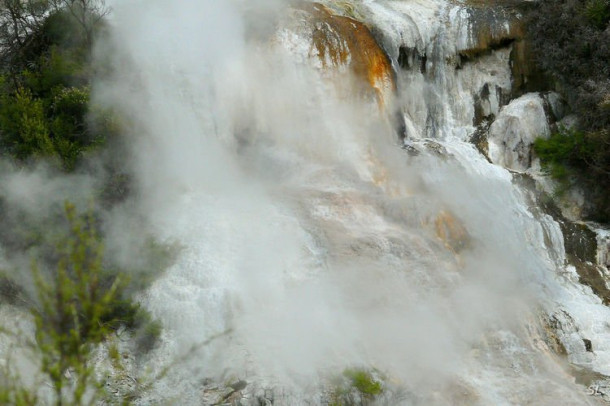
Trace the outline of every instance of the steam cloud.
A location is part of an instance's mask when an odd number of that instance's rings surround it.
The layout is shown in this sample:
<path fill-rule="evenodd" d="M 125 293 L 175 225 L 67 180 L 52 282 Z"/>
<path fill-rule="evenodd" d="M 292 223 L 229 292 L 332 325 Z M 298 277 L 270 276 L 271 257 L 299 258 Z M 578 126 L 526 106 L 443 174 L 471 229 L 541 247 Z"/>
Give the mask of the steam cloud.
<path fill-rule="evenodd" d="M 282 2 L 195 1 L 135 0 L 115 2 L 110 37 L 98 47 L 99 57 L 112 63 L 114 74 L 94 86 L 95 100 L 119 111 L 127 123 L 125 166 L 135 179 L 135 199 L 108 214 L 105 224 L 113 252 L 128 261 L 130 247 L 138 237 L 140 218 L 161 241 L 178 242 L 183 248 L 177 261 L 141 298 L 166 327 L 163 346 L 151 355 L 150 366 L 159 368 L 205 340 L 227 330 L 231 333 L 205 347 L 183 366 L 177 365 L 158 392 L 183 394 L 205 377 L 237 376 L 302 389 L 315 384 L 323 373 L 338 373 L 347 366 L 375 367 L 412 390 L 433 393 L 436 387 L 457 380 L 467 388 L 477 379 L 493 381 L 503 365 L 517 362 L 528 373 L 546 363 L 526 351 L 515 355 L 506 342 L 525 340 L 519 319 L 528 318 L 535 294 L 529 285 L 538 286 L 549 266 L 542 246 L 523 244 L 523 229 L 536 241 L 542 229 L 528 214 L 507 173 L 484 162 L 469 146 L 447 145 L 449 152 L 442 160 L 432 154 L 410 159 L 398 146 L 387 120 L 370 102 L 342 97 L 320 72 L 269 37 Z M 451 213 L 469 234 L 469 246 L 458 253 L 437 237 L 435 221 L 442 211 Z M 471 356 L 475 348 L 485 357 L 498 350 L 486 366 L 489 376 L 478 372 L 486 362 Z M 457 378 L 468 372 L 475 378 L 469 384 Z"/>

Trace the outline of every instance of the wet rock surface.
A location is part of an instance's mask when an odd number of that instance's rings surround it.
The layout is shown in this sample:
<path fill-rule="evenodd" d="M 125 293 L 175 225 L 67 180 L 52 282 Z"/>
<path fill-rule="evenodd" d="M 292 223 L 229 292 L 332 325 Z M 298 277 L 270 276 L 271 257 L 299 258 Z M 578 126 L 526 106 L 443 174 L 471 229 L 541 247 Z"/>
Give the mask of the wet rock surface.
<path fill-rule="evenodd" d="M 389 102 L 395 90 L 394 74 L 390 61 L 385 52 L 377 43 L 368 27 L 360 21 L 347 16 L 340 15 L 331 9 L 320 3 L 300 2 L 293 6 L 292 15 L 288 18 L 284 18 L 280 28 L 279 38 L 286 44 L 291 42 L 286 40 L 286 33 L 297 36 L 302 43 L 307 44 L 305 49 L 300 50 L 295 43 L 293 50 L 297 52 L 306 52 L 305 57 L 318 59 L 322 69 L 339 69 L 344 68 L 359 81 L 354 86 L 357 95 L 359 89 L 365 97 L 374 97 L 381 106 Z"/>
<path fill-rule="evenodd" d="M 511 102 L 501 110 L 496 119 L 490 126 L 488 139 L 489 147 L 489 158 L 495 163 L 509 169 L 520 171 L 524 171 L 530 168 L 533 162 L 533 144 L 536 138 L 542 137 L 546 139 L 550 134 L 550 129 L 545 112 L 543 100 L 537 92 L 523 96 Z"/>

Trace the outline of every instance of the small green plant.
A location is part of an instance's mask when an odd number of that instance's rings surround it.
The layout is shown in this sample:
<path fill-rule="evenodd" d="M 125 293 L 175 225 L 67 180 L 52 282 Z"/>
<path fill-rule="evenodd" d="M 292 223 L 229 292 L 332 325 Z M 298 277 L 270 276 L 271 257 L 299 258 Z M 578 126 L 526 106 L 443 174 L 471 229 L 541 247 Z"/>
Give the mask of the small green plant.
<path fill-rule="evenodd" d="M 45 278 L 35 265 L 33 269 L 39 305 L 32 310 L 36 329 L 36 342 L 41 358 L 41 372 L 49 378 L 54 389 L 56 406 L 71 405 L 83 405 L 86 396 L 96 399 L 102 390 L 100 384 L 96 381 L 90 361 L 90 356 L 93 346 L 103 341 L 112 331 L 110 323 L 104 322 L 108 317 L 108 313 L 120 296 L 122 283 L 118 276 L 108 285 L 103 284 L 102 263 L 102 247 L 92 217 L 83 218 L 78 216 L 73 205 L 66 203 L 65 207 L 70 233 L 58 246 L 60 257 L 56 270 L 51 277 Z M 75 380 L 68 376 L 74 374 Z"/>
<path fill-rule="evenodd" d="M 11 279 L 7 275 L 5 271 L 0 270 L 0 304 L 7 303 L 13 305 L 17 304 L 21 295 L 23 294 L 22 288 Z"/>
<path fill-rule="evenodd" d="M 382 393 L 383 389 L 381 382 L 377 381 L 369 371 L 362 369 L 346 369 L 343 373 L 344 376 L 348 378 L 351 382 L 352 386 L 358 390 L 361 394 L 370 396 L 374 396 L 378 395 Z"/>
<path fill-rule="evenodd" d="M 329 406 L 346 406 L 367 405 L 371 403 L 384 392 L 383 383 L 375 377 L 371 371 L 361 368 L 348 368 L 343 371 L 342 376 L 336 376 L 331 379 L 332 389 L 329 394 L 328 402 Z"/>
<path fill-rule="evenodd" d="M 135 315 L 133 326 L 130 327 L 135 331 L 135 339 L 137 348 L 139 352 L 146 353 L 153 349 L 159 339 L 163 329 L 161 322 L 157 320 L 153 319 L 152 315 L 147 311 L 141 308 L 139 308 Z"/>
<path fill-rule="evenodd" d="M 585 5 L 584 13 L 588 21 L 594 26 L 599 29 L 603 29 L 607 26 L 610 21 L 610 0 L 588 0 Z"/>
<path fill-rule="evenodd" d="M 537 155 L 542 159 L 543 163 L 548 163 L 564 165 L 575 167 L 584 167 L 595 152 L 595 147 L 586 136 L 585 132 L 563 128 L 554 133 L 547 139 L 537 138 L 534 144 L 534 148 Z"/>
<path fill-rule="evenodd" d="M 64 210 L 68 230 L 58 239 L 52 261 L 40 268 L 36 263 L 32 267 L 35 291 L 33 299 L 36 303 L 30 310 L 35 327 L 35 341 L 25 340 L 26 348 L 40 364 L 39 380 L 51 386 L 54 392 L 52 403 L 56 406 L 79 406 L 92 404 L 108 398 L 103 382 L 98 379 L 92 363 L 93 352 L 103 342 L 107 345 L 109 358 L 115 370 L 122 371 L 121 358 L 117 345 L 112 340 L 111 334 L 123 326 L 135 332 L 136 344 L 140 351 L 147 351 L 153 348 L 162 330 L 161 324 L 152 318 L 149 312 L 130 300 L 126 292 L 128 284 L 122 273 L 103 268 L 103 248 L 92 211 L 84 215 L 78 214 L 74 205 L 66 202 Z M 8 368 L 5 372 L 0 371 L 0 404 L 21 406 L 38 404 L 36 399 L 40 394 L 34 389 L 23 388 L 16 374 L 11 374 Z M 24 339 L 16 334 L 2 329 L 3 334 L 10 334 L 19 340 Z M 130 404 L 127 399 L 123 404 Z"/>
<path fill-rule="evenodd" d="M 555 192 L 558 195 L 562 195 L 567 191 L 575 180 L 580 170 L 585 169 L 595 151 L 583 131 L 561 129 L 554 133 L 547 139 L 537 138 L 534 143 L 534 150 L 541 160 L 544 170 L 554 179 L 558 181 L 558 186 Z"/>

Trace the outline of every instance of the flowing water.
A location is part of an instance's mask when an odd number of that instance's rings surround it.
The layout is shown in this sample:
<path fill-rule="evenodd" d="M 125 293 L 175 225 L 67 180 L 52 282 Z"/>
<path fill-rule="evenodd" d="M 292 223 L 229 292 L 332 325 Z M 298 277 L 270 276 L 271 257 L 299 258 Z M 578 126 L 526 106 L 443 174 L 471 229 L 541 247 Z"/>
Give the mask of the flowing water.
<path fill-rule="evenodd" d="M 349 367 L 376 368 L 388 388 L 385 404 L 428 405 L 583 405 L 599 401 L 569 375 L 565 358 L 555 354 L 565 348 L 569 362 L 610 375 L 610 312 L 588 288 L 579 284 L 575 269 L 567 264 L 560 225 L 537 206 L 534 196 L 510 171 L 489 162 L 467 139 L 474 132 L 477 97 L 483 92 L 486 115 L 497 115 L 511 93 L 510 44 L 462 62 L 459 52 L 476 48 L 476 9 L 440 0 L 327 2 L 371 26 L 393 69 L 375 96 L 356 91 L 348 68 L 353 52 L 332 68 L 332 55 L 316 55 L 307 19 L 280 1 L 263 4 L 188 0 L 176 2 L 152 0 L 117 4 L 109 45 L 116 74 L 94 90 L 98 99 L 118 107 L 129 118 L 131 146 L 127 165 L 138 181 L 137 203 L 113 215 L 122 220 L 134 212 L 143 213 L 158 239 L 182 246 L 177 261 L 140 298 L 165 327 L 162 343 L 137 367 L 153 376 L 166 365 L 174 365 L 140 404 L 201 404 L 212 382 L 248 381 L 250 398 L 242 399 L 243 404 L 255 404 L 257 393 L 273 392 L 275 404 L 326 404 L 325 381 Z M 484 20 L 500 36 L 510 32 L 508 12 L 502 9 Z M 593 340 L 593 352 L 586 350 L 584 339 Z"/>

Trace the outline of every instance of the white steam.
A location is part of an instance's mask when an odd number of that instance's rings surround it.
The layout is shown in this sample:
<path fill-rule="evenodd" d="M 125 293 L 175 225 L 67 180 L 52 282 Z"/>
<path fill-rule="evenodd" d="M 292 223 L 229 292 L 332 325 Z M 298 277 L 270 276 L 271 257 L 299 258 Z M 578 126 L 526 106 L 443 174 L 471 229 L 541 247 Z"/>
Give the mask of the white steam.
<path fill-rule="evenodd" d="M 145 293 L 144 302 L 168 329 L 163 347 L 151 356 L 150 364 L 168 361 L 221 332 L 231 331 L 172 372 L 172 386 L 162 387 L 168 397 L 182 394 L 204 377 L 236 376 L 303 388 L 314 383 L 321 372 L 338 373 L 350 365 L 374 366 L 407 387 L 431 394 L 436 386 L 458 378 L 465 387 L 484 386 L 506 372 L 504 379 L 522 379 L 510 369 L 513 362 L 528 364 L 521 374 L 547 369 L 546 361 L 530 350 L 515 355 L 513 344 L 522 349 L 528 339 L 517 321 L 530 317 L 533 292 L 543 286 L 553 266 L 539 237 L 544 231 L 523 205 L 523 198 L 513 187 L 509 173 L 489 165 L 470 147 L 449 144 L 444 158 L 426 154 L 412 159 L 398 148 L 386 120 L 365 102 L 340 98 L 315 68 L 295 61 L 279 41 L 263 41 L 256 31 L 264 15 L 232 1 L 125 1 L 115 7 L 110 45 L 115 74 L 94 89 L 97 99 L 119 110 L 129 121 L 130 169 L 136 178 L 138 202 L 135 210 L 144 216 L 161 240 L 177 242 L 184 247 L 176 264 Z M 468 246 L 459 253 L 437 237 L 437 219 L 441 212 L 453 213 L 451 222 L 462 223 L 470 236 Z M 493 392 L 479 398 L 482 404 L 492 404 Z"/>

